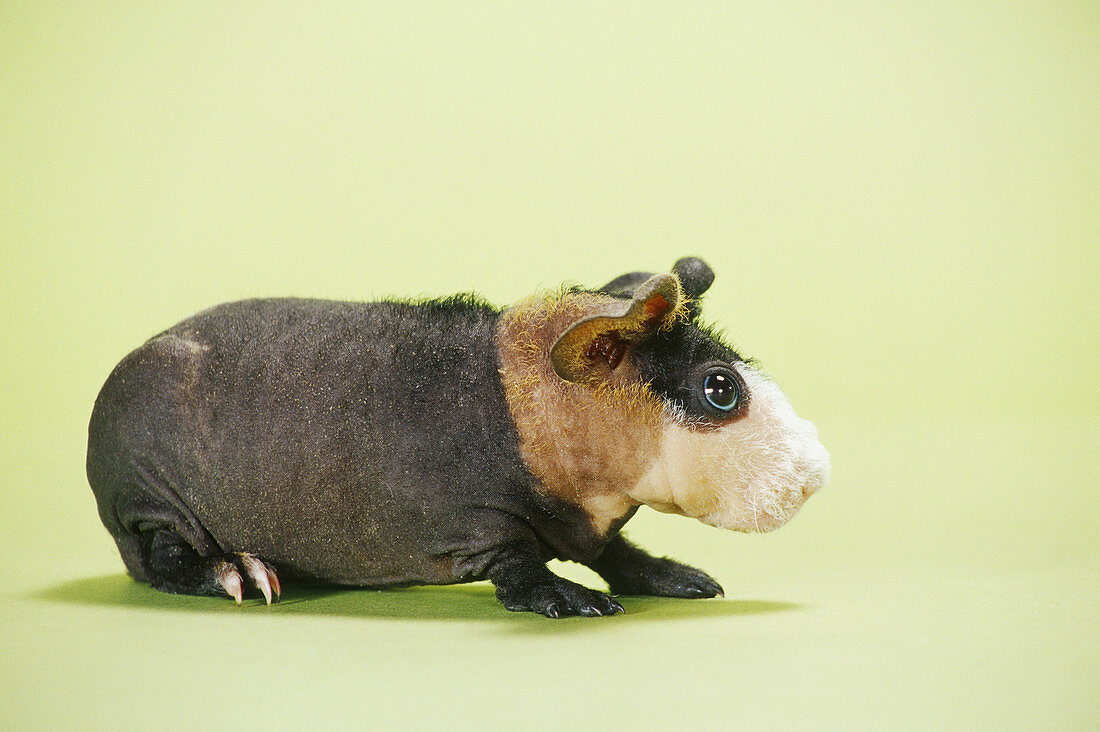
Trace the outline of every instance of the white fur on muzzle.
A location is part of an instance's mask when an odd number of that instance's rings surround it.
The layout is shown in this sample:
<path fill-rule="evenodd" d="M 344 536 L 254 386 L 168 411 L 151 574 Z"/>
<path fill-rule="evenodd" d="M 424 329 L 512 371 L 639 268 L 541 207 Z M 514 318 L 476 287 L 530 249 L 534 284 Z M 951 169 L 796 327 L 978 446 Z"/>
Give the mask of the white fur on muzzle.
<path fill-rule="evenodd" d="M 717 527 L 742 531 L 771 531 L 785 524 L 811 495 L 829 481 L 830 459 L 812 423 L 797 416 L 789 401 L 775 383 L 746 364 L 735 365 L 748 390 L 747 414 L 717 429 L 694 429 L 677 410 L 667 410 L 659 458 L 629 493 L 633 498 L 658 510 L 686 515 Z"/>

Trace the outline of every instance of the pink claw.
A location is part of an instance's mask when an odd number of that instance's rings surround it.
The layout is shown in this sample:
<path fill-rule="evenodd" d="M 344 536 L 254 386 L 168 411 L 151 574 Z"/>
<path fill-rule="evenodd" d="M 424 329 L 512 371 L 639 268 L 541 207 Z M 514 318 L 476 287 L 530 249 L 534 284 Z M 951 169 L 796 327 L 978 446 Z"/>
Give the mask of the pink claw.
<path fill-rule="evenodd" d="M 229 596 L 233 598 L 238 606 L 242 605 L 243 597 L 243 587 L 241 578 L 239 572 L 230 564 L 226 562 L 221 565 L 217 571 L 217 579 L 219 583 L 225 590 Z"/>
<path fill-rule="evenodd" d="M 274 602 L 278 603 L 281 597 L 281 585 L 274 568 L 266 563 L 264 563 L 265 568 L 266 568 L 274 595 Z"/>
<path fill-rule="evenodd" d="M 243 553 L 239 556 L 248 574 L 257 587 L 263 594 L 268 605 L 272 605 L 272 586 L 269 579 L 268 567 L 263 562 L 251 554 Z"/>

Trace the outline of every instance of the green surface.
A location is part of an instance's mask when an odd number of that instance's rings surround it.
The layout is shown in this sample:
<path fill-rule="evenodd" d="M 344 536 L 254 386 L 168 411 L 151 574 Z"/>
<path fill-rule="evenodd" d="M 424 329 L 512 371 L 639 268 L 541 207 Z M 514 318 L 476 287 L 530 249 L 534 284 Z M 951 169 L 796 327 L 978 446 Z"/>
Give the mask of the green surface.
<path fill-rule="evenodd" d="M 1096 729 L 1100 721 L 1100 457 L 1100 302 L 1100 8 L 1097 4 L 653 5 L 363 5 L 257 6 L 5 2 L 0 7 L 0 244 L 3 255 L 0 470 L 0 729 L 148 726 L 501 728 L 634 727 Z M 684 253 L 704 256 L 719 274 L 704 311 L 781 383 L 802 415 L 815 420 L 834 459 L 834 481 L 787 527 L 766 536 L 732 534 L 644 509 L 627 528 L 639 544 L 707 569 L 727 588 L 725 600 L 689 601 L 625 598 L 622 617 L 555 621 L 503 611 L 487 585 L 378 592 L 291 588 L 279 607 L 162 595 L 127 579 L 82 475 L 86 423 L 97 390 L 116 361 L 150 335 L 211 303 L 256 295 L 435 295 L 473 288 L 500 304 L 566 280 L 596 285 L 628 269 L 664 269 Z M 554 568 L 599 587 L 583 567 Z"/>

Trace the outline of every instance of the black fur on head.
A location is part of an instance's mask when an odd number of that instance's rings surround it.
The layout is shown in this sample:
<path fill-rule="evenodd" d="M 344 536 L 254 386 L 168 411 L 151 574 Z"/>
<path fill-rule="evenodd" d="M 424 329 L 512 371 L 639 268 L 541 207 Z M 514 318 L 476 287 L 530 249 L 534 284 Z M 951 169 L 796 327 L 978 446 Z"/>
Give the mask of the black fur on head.
<path fill-rule="evenodd" d="M 741 377 L 732 366 L 744 360 L 737 352 L 724 344 L 713 330 L 694 321 L 680 320 L 667 330 L 657 332 L 635 347 L 632 356 L 642 378 L 649 382 L 651 389 L 681 409 L 687 417 L 717 423 L 724 422 L 743 414 L 748 403 L 749 393 Z M 727 412 L 714 408 L 704 397 L 704 382 L 711 374 L 719 374 L 734 384 L 737 391 L 737 404 Z"/>
<path fill-rule="evenodd" d="M 671 271 L 679 278 L 683 292 L 688 297 L 687 318 L 675 321 L 670 328 L 658 330 L 633 347 L 632 357 L 643 378 L 650 383 L 651 389 L 678 407 L 691 419 L 714 423 L 726 422 L 744 413 L 749 397 L 746 387 L 733 365 L 744 360 L 737 352 L 723 343 L 717 332 L 699 322 L 699 299 L 714 281 L 714 272 L 702 259 L 686 256 L 675 263 Z M 709 375 L 719 374 L 738 389 L 736 405 L 727 412 L 716 408 L 704 397 L 704 383 Z M 633 272 L 616 278 L 598 290 L 618 297 L 631 298 L 640 285 L 652 277 L 651 273 Z"/>
<path fill-rule="evenodd" d="M 698 300 L 714 281 L 715 275 L 712 269 L 701 259 L 694 257 L 687 257 L 679 259 L 673 266 L 672 272 L 679 277 L 684 292 L 693 300 Z"/>
<path fill-rule="evenodd" d="M 696 257 L 685 257 L 678 260 L 672 267 L 672 271 L 679 278 L 682 290 L 687 297 L 686 311 L 689 320 L 693 320 L 698 316 L 700 298 L 713 282 L 715 276 L 713 271 L 703 260 Z M 620 297 L 632 297 L 636 289 L 655 273 L 632 272 L 617 277 L 600 288 L 599 292 Z"/>

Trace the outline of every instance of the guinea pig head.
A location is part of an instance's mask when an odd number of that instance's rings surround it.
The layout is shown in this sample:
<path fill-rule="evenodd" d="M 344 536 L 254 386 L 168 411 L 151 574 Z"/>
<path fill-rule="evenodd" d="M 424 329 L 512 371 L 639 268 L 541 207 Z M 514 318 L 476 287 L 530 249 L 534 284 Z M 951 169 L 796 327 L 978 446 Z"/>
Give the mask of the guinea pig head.
<path fill-rule="evenodd" d="M 593 292 L 567 291 L 556 297 L 529 300 L 506 313 L 502 342 L 502 376 L 527 463 L 549 492 L 586 508 L 598 529 L 640 504 L 698 519 L 713 526 L 744 531 L 768 531 L 782 526 L 829 477 L 829 459 L 812 423 L 798 417 L 780 388 L 722 342 L 714 331 L 698 322 L 700 297 L 713 281 L 713 272 L 701 259 L 689 258 L 678 261 L 670 274 L 629 273 Z"/>
<path fill-rule="evenodd" d="M 829 457 L 812 423 L 798 417 L 785 395 L 774 382 L 744 362 L 709 361 L 690 370 L 675 387 L 676 395 L 667 399 L 659 454 L 646 472 L 628 492 L 635 499 L 658 510 L 679 513 L 722 528 L 759 532 L 777 529 L 795 515 L 807 498 L 827 482 L 830 469 Z"/>

